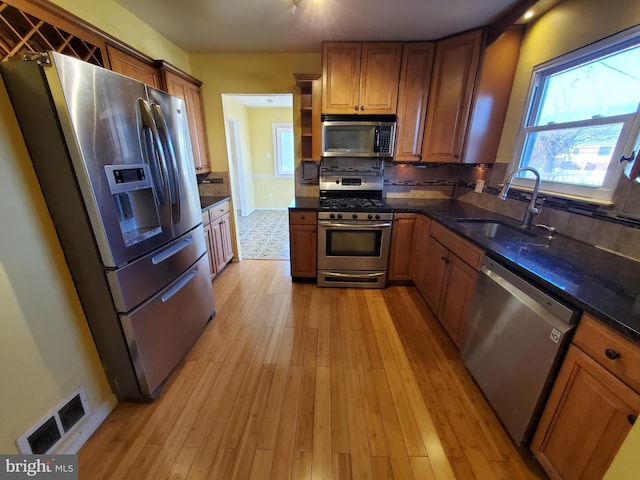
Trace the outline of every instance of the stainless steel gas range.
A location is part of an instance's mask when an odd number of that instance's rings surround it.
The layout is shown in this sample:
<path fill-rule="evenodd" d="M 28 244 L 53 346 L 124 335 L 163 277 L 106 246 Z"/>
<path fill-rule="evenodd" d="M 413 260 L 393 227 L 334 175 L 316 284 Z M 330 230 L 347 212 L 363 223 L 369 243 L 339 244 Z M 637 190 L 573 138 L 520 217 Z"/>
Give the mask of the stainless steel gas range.
<path fill-rule="evenodd" d="M 392 209 L 382 200 L 384 173 L 383 160 L 338 158 L 340 159 L 323 159 L 320 170 L 320 196 L 318 216 L 318 237 L 317 280 L 319 286 L 333 287 L 384 288 L 386 284 L 387 270 L 393 215 Z"/>

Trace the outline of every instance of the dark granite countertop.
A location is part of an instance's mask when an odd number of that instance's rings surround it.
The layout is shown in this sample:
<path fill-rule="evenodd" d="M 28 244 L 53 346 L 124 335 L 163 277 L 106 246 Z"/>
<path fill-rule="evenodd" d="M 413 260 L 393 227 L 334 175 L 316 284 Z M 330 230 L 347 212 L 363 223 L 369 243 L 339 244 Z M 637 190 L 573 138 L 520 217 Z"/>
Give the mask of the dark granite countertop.
<path fill-rule="evenodd" d="M 318 197 L 295 197 L 293 201 L 290 204 L 288 208 L 291 210 L 317 210 L 319 205 L 319 201 Z"/>
<path fill-rule="evenodd" d="M 421 213 L 437 220 L 483 249 L 487 255 L 551 294 L 582 310 L 590 313 L 634 342 L 640 344 L 640 263 L 557 234 L 552 240 L 546 240 L 540 229 L 536 238 L 506 238 L 495 240 L 483 234 L 479 234 L 457 222 L 455 218 L 489 218 L 518 226 L 518 221 L 466 203 L 449 200 L 386 199 L 395 212 Z"/>
<path fill-rule="evenodd" d="M 213 207 L 219 203 L 231 198 L 228 196 L 200 196 L 200 200 L 201 206 L 203 211 Z"/>
<path fill-rule="evenodd" d="M 557 234 L 552 240 L 546 240 L 542 231 L 534 238 L 503 238 L 498 240 L 479 234 L 457 222 L 455 218 L 482 218 L 493 219 L 517 226 L 518 221 L 466 203 L 453 200 L 439 200 L 387 198 L 386 202 L 393 208 L 394 212 L 417 213 L 423 214 L 438 221 L 483 249 L 487 256 L 499 262 L 540 288 L 581 310 L 589 313 L 634 342 L 640 344 L 640 263 Z M 318 199 L 314 197 L 296 197 L 288 209 L 315 210 L 318 206 Z"/>

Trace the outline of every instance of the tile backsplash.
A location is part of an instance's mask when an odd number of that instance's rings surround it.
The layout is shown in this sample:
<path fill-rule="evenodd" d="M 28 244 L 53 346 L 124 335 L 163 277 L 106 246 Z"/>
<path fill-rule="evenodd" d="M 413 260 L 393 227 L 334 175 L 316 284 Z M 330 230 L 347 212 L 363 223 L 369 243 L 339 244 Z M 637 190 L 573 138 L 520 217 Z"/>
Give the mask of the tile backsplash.
<path fill-rule="evenodd" d="M 499 200 L 498 195 L 510 165 L 503 163 L 489 165 L 434 165 L 385 163 L 385 196 L 390 197 L 429 198 L 454 198 L 518 220 L 522 219 L 530 198 L 529 194 L 512 189 L 506 202 Z M 589 203 L 546 196 L 541 215 L 535 217 L 534 222 L 555 227 L 558 233 L 640 261 L 640 185 L 623 178 L 614 194 L 615 207 L 607 207 Z M 478 180 L 485 180 L 483 193 L 476 193 L 474 189 Z"/>
<path fill-rule="evenodd" d="M 198 175 L 198 185 L 200 196 L 231 196 L 230 180 L 229 171 L 226 172 L 212 172 L 207 175 Z"/>

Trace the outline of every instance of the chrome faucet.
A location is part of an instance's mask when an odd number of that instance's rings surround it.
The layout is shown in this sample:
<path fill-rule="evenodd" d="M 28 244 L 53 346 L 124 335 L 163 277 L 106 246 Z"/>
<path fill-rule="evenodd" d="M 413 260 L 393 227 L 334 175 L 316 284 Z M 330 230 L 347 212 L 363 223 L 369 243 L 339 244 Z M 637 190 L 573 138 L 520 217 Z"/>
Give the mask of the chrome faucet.
<path fill-rule="evenodd" d="M 509 191 L 513 178 L 518 174 L 524 171 L 530 171 L 535 175 L 536 179 L 530 202 L 525 212 L 521 228 L 526 229 L 531 229 L 532 225 L 533 217 L 540 214 L 542 210 L 542 203 L 544 199 L 543 198 L 539 207 L 537 202 L 541 180 L 539 172 L 535 169 L 531 167 L 523 167 L 515 170 L 509 175 L 498 197 L 501 200 L 506 200 L 508 191 Z"/>

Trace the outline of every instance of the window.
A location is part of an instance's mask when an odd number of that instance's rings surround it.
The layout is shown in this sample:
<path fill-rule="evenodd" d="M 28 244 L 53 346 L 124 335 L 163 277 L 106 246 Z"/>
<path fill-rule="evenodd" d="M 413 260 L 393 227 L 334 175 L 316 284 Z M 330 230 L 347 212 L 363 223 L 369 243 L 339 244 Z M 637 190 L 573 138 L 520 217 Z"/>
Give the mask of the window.
<path fill-rule="evenodd" d="M 539 171 L 543 182 L 541 189 L 552 194 L 574 196 L 608 202 L 624 168 L 620 163 L 621 156 L 628 156 L 637 146 L 640 123 L 640 27 L 631 29 L 555 59 L 534 68 L 523 125 L 518 142 L 515 167 L 533 167 Z M 532 187 L 532 174 L 524 172 L 514 181 L 515 186 Z"/>
<path fill-rule="evenodd" d="M 293 125 L 290 123 L 273 123 L 273 135 L 275 171 L 276 176 L 293 176 L 295 169 L 294 146 Z"/>

